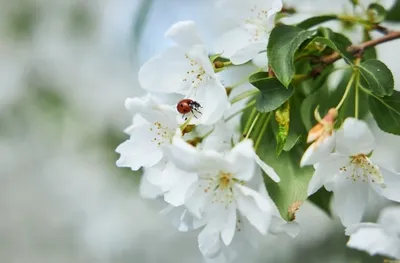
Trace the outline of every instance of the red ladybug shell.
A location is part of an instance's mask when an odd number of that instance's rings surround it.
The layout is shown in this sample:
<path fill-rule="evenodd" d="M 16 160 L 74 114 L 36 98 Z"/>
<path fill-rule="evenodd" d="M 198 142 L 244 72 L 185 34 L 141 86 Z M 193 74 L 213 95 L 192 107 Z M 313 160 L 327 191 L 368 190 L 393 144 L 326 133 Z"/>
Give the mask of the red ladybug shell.
<path fill-rule="evenodd" d="M 177 111 L 182 114 L 184 114 L 188 113 L 192 110 L 192 106 L 193 100 L 189 99 L 184 99 L 180 101 L 179 101 L 177 105 Z"/>

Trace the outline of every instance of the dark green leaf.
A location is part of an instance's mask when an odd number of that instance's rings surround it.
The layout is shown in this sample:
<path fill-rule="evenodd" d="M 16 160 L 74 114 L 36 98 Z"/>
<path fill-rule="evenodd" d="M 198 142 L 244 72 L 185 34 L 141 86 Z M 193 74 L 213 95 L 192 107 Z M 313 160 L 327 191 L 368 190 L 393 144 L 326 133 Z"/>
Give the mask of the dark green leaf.
<path fill-rule="evenodd" d="M 343 52 L 342 53 L 343 49 L 339 49 L 333 41 L 327 38 L 321 37 L 317 37 L 313 39 L 312 42 L 317 43 L 318 43 L 321 45 L 325 45 L 329 47 L 335 51 L 339 52 L 344 59 L 348 58 L 348 52 Z M 337 38 L 340 37 L 334 34 L 333 37 L 335 38 Z M 348 59 L 348 62 L 351 63 L 350 59 Z M 346 43 L 346 47 L 348 46 Z"/>
<path fill-rule="evenodd" d="M 250 83 L 254 86 L 260 90 L 260 94 L 256 98 L 256 107 L 259 112 L 269 112 L 274 110 L 278 108 L 286 101 L 290 98 L 293 93 L 294 89 L 291 85 L 286 88 L 281 84 L 277 78 L 271 78 L 267 77 L 265 72 L 261 72 L 252 75 L 249 79 Z"/>
<path fill-rule="evenodd" d="M 321 16 L 317 16 L 309 18 L 297 24 L 297 27 L 304 29 L 308 29 L 319 24 L 336 19 L 338 17 L 335 15 L 323 15 Z"/>
<path fill-rule="evenodd" d="M 369 21 L 373 23 L 379 23 L 385 20 L 386 15 L 386 11 L 384 7 L 379 4 L 375 3 L 373 3 L 369 5 L 367 10 L 367 14 L 369 18 Z"/>
<path fill-rule="evenodd" d="M 353 55 L 347 51 L 347 48 L 351 46 L 352 44 L 352 42 L 344 35 L 339 33 L 333 32 L 333 33 L 330 39 L 335 45 L 338 49 L 339 51 L 342 55 L 346 62 L 346 63 L 351 64 L 352 64 Z"/>
<path fill-rule="evenodd" d="M 331 216 L 330 205 L 331 198 L 332 196 L 332 192 L 328 192 L 325 188 L 321 188 L 307 199 L 310 200 L 310 201 L 320 208 L 330 216 Z"/>
<path fill-rule="evenodd" d="M 311 38 L 315 31 L 306 31 L 296 27 L 292 26 L 283 25 L 279 25 L 272 30 L 269 40 L 267 48 L 268 61 L 276 76 L 282 84 L 286 87 L 288 87 L 295 73 L 294 56 L 296 52 L 299 48 L 302 43 L 308 39 Z"/>
<path fill-rule="evenodd" d="M 391 96 L 386 96 L 382 98 L 370 96 L 369 99 L 369 104 L 370 110 L 380 129 L 388 133 L 397 134 L 395 135 L 400 135 L 400 92 L 394 91 Z"/>
<path fill-rule="evenodd" d="M 384 96 L 389 95 L 393 92 L 394 86 L 394 81 L 393 76 L 391 72 L 384 63 L 378 60 L 369 60 L 361 63 L 358 67 L 360 71 L 362 77 L 364 78 L 366 86 L 365 87 L 373 92 L 379 96 Z"/>
<path fill-rule="evenodd" d="M 386 17 L 386 21 L 392 21 L 396 22 L 400 21 L 400 0 L 397 0 L 394 5 L 387 13 Z"/>

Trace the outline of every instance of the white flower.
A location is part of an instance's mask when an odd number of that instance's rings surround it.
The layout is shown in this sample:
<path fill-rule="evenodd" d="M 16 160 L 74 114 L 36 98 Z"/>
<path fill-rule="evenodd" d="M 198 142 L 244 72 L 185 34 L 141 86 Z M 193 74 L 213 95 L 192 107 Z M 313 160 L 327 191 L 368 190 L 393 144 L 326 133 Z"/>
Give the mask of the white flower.
<path fill-rule="evenodd" d="M 333 150 L 335 146 L 335 140 L 334 123 L 337 116 L 337 111 L 334 107 L 328 111 L 325 117 L 321 120 L 309 131 L 307 139 L 307 143 L 312 143 L 307 149 L 303 155 L 300 162 L 300 166 L 311 165 L 315 164 L 319 162 L 328 156 Z M 317 114 L 317 119 L 320 119 L 319 114 Z M 318 109 L 317 107 L 316 113 Z"/>
<path fill-rule="evenodd" d="M 156 187 L 162 191 L 164 195 L 164 200 L 168 203 L 175 207 L 183 205 L 185 200 L 185 196 L 188 189 L 197 179 L 197 174 L 188 172 L 182 170 L 177 168 L 171 161 L 166 161 L 160 163 L 156 166 L 146 169 L 144 173 L 146 176 L 148 182 Z"/>
<path fill-rule="evenodd" d="M 398 259 L 400 259 L 400 207 L 386 207 L 380 214 L 377 224 L 369 223 L 363 223 L 351 226 L 346 230 L 346 234 L 351 236 L 346 246 L 365 251 L 372 255 L 380 254 Z"/>
<path fill-rule="evenodd" d="M 389 170 L 377 165 L 372 162 L 373 155 L 370 160 L 368 156 L 374 148 L 375 144 L 374 138 L 366 123 L 362 121 L 352 118 L 347 118 L 343 124 L 343 126 L 336 134 L 336 151 L 327 157 L 326 159 L 315 165 L 315 172 L 309 184 L 308 191 L 308 195 L 315 193 L 323 184 L 328 191 L 334 192 L 333 201 L 333 208 L 345 226 L 360 222 L 369 199 L 370 191 L 374 191 L 387 198 L 396 201 L 400 201 L 400 174 Z"/>
<path fill-rule="evenodd" d="M 212 124 L 221 119 L 225 111 L 230 105 L 227 97 L 226 90 L 218 80 L 204 44 L 200 38 L 198 32 L 196 25 L 193 21 L 182 21 L 175 24 L 167 31 L 165 35 L 177 44 L 169 48 L 164 52 L 146 62 L 141 68 L 139 72 L 139 81 L 143 89 L 151 92 L 162 93 L 178 93 L 182 95 L 181 99 L 185 98 L 193 100 L 201 104 L 200 113 L 194 115 L 192 119 L 194 123 Z M 189 113 L 187 117 L 192 115 Z"/>
<path fill-rule="evenodd" d="M 262 51 L 266 51 L 269 33 L 273 27 L 275 15 L 281 10 L 283 5 L 282 0 L 249 0 L 245 1 L 241 0 L 220 0 L 217 2 L 222 14 L 228 14 L 233 23 L 233 28 L 225 33 L 216 41 L 215 46 L 216 52 L 231 60 L 233 64 L 242 64 L 257 56 Z"/>
<path fill-rule="evenodd" d="M 178 124 L 176 120 L 177 113 L 173 107 L 165 105 L 157 105 L 152 99 L 150 95 L 144 98 L 130 98 L 126 99 L 125 104 L 126 108 L 135 116 L 133 125 L 129 127 L 125 131 L 130 134 L 130 138 L 118 146 L 116 150 L 121 156 L 117 161 L 117 166 L 122 167 L 129 167 L 133 170 L 137 170 L 143 167 L 151 167 L 159 163 L 162 159 L 164 155 L 163 149 L 165 145 L 169 145 L 174 137 Z"/>
<path fill-rule="evenodd" d="M 265 187 L 262 183 L 261 173 L 256 173 L 257 167 L 255 159 L 256 154 L 253 149 L 251 140 L 246 140 L 239 143 L 230 151 L 224 154 L 211 150 L 205 150 L 201 151 L 188 144 L 177 136 L 173 141 L 172 146 L 168 148 L 170 158 L 180 169 L 197 173 L 199 179 L 189 189 L 186 196 L 185 204 L 191 213 L 203 221 L 206 226 L 199 235 L 199 248 L 205 257 L 216 257 L 221 251 L 221 239 L 224 245 L 228 246 L 232 241 L 236 231 L 239 217 L 246 218 L 252 226 L 265 235 L 268 230 L 272 218 L 275 214 L 275 207 L 268 195 L 262 194 L 259 190 L 260 186 Z M 264 167 L 269 168 L 268 172 L 275 178 L 279 178 L 271 167 L 264 164 Z"/>

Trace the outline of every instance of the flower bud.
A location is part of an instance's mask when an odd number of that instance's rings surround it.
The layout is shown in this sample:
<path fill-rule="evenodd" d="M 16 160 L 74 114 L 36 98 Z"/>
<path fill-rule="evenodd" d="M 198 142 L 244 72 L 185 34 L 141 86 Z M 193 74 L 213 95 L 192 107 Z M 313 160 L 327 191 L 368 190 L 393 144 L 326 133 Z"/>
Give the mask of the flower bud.
<path fill-rule="evenodd" d="M 338 114 L 336 109 L 334 108 L 329 109 L 328 113 L 325 115 L 323 119 L 321 119 L 318 112 L 318 107 L 315 112 L 316 118 L 318 122 L 314 127 L 310 129 L 307 139 L 307 143 L 310 143 L 326 135 L 330 135 L 332 132 L 334 127 L 334 123 L 336 119 Z"/>

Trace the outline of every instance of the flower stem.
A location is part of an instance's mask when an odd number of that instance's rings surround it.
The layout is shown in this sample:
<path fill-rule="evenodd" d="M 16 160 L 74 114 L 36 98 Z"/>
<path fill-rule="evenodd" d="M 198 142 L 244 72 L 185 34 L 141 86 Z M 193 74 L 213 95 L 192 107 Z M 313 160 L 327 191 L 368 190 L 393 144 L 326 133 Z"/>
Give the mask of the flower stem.
<path fill-rule="evenodd" d="M 237 111 L 225 119 L 225 122 L 229 121 L 231 119 L 239 114 L 243 112 L 249 108 L 254 106 L 256 102 L 257 101 L 253 100 L 252 101 L 248 103 L 245 107 Z"/>
<path fill-rule="evenodd" d="M 248 139 L 252 131 L 260 116 L 260 115 L 259 111 L 256 116 L 251 124 L 251 125 L 247 133 L 246 134 L 245 139 Z"/>
<path fill-rule="evenodd" d="M 237 87 L 241 85 L 249 82 L 249 77 L 252 75 L 257 73 L 261 71 L 261 69 L 256 70 L 258 71 L 253 72 L 249 75 L 244 77 L 241 79 L 236 83 L 231 86 L 231 88 L 233 88 Z"/>
<path fill-rule="evenodd" d="M 339 103 L 336 107 L 336 111 L 337 109 L 338 111 L 343 104 L 351 88 L 354 81 L 355 75 L 354 73 L 353 73 L 347 85 L 344 93 Z"/>
<path fill-rule="evenodd" d="M 360 77 L 360 73 L 358 71 L 354 74 L 356 74 L 355 81 L 355 118 L 358 119 L 359 115 L 359 85 Z"/>
<path fill-rule="evenodd" d="M 258 93 L 260 91 L 257 89 L 251 89 L 253 90 L 249 90 L 242 93 L 233 98 L 230 102 L 232 103 L 230 104 L 233 104 L 241 100 L 249 97 L 254 95 Z"/>
<path fill-rule="evenodd" d="M 250 114 L 243 131 L 243 135 L 246 135 L 249 130 L 253 120 L 257 113 L 257 112 L 256 108 L 253 108 L 251 113 Z"/>
<path fill-rule="evenodd" d="M 262 127 L 260 133 L 258 135 L 256 143 L 255 141 L 254 149 L 257 150 L 260 144 L 266 129 L 270 120 L 272 113 L 273 112 L 271 112 L 267 114 L 266 117 L 265 121 L 262 123 Z"/>

